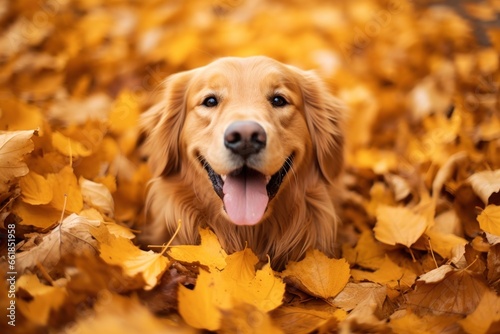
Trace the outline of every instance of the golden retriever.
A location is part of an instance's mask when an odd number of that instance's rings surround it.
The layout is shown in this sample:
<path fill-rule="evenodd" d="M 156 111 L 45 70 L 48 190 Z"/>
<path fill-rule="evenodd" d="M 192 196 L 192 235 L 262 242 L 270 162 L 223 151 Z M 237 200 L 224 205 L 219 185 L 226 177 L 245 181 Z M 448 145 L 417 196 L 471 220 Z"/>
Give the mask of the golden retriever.
<path fill-rule="evenodd" d="M 343 105 L 328 92 L 327 88 L 315 73 L 292 67 L 263 56 L 245 58 L 229 57 L 220 59 L 200 68 L 171 75 L 165 82 L 161 101 L 142 115 L 142 126 L 146 133 L 145 148 L 154 177 L 148 191 L 147 210 L 152 224 L 144 230 L 148 242 L 163 243 L 169 240 L 181 220 L 181 229 L 174 240 L 175 244 L 196 244 L 199 240 L 199 227 L 209 227 L 214 231 L 224 249 L 229 253 L 250 247 L 263 262 L 269 256 L 273 268 L 281 270 L 289 260 L 299 260 L 308 249 L 315 248 L 332 257 L 338 220 L 335 205 L 337 194 L 336 182 L 343 166 Z"/>

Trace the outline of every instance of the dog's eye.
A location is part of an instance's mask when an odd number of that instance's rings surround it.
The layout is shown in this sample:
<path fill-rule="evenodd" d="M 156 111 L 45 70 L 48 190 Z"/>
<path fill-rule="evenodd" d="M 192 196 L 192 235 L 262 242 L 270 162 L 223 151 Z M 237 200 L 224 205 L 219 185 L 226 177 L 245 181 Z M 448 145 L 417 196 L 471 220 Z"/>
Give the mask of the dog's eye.
<path fill-rule="evenodd" d="M 209 107 L 210 108 L 214 107 L 218 105 L 218 101 L 216 97 L 212 96 L 208 96 L 210 97 L 205 98 L 203 102 L 202 103 L 205 107 Z"/>
<path fill-rule="evenodd" d="M 287 100 L 283 97 L 279 95 L 274 95 L 276 96 L 271 97 L 270 101 L 274 108 L 275 107 L 282 107 L 288 104 Z"/>

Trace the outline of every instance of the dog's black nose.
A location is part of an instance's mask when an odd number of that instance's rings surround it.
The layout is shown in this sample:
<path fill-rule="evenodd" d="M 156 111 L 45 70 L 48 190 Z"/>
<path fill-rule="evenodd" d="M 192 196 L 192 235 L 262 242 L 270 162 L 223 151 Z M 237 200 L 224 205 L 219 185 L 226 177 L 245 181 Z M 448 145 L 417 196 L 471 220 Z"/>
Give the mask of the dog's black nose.
<path fill-rule="evenodd" d="M 256 122 L 252 121 L 236 121 L 228 126 L 224 135 L 224 143 L 226 147 L 236 154 L 246 158 L 252 154 L 258 153 L 261 149 L 265 148 L 267 139 L 266 133 L 262 126 Z"/>

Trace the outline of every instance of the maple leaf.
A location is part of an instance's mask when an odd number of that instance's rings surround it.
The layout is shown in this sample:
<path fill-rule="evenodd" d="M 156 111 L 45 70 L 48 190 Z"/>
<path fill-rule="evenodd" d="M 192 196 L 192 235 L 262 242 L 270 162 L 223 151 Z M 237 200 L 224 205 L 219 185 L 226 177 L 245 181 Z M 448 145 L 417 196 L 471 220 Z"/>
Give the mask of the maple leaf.
<path fill-rule="evenodd" d="M 198 262 L 201 264 L 213 269 L 220 270 L 225 268 L 227 254 L 221 246 L 215 234 L 208 229 L 200 229 L 201 244 L 196 246 L 188 245 L 179 245 L 171 246 L 167 253 L 171 257 L 178 261 L 190 263 Z"/>
<path fill-rule="evenodd" d="M 409 248 L 416 242 L 425 231 L 427 227 L 427 220 L 423 216 L 413 213 L 410 209 L 402 207 L 379 206 L 377 210 L 377 222 L 374 230 L 376 239 L 387 244 L 392 245 L 400 244 L 408 247 Z"/>
<path fill-rule="evenodd" d="M 494 205 L 488 205 L 481 213 L 477 218 L 478 222 L 479 222 L 480 228 L 486 232 L 491 233 L 497 236 L 500 236 L 500 206 Z"/>
<path fill-rule="evenodd" d="M 287 278 L 291 278 L 299 281 L 301 287 L 305 288 L 305 291 L 314 296 L 326 299 L 334 297 L 343 289 L 349 280 L 350 274 L 349 265 L 345 259 L 331 259 L 317 250 L 311 250 L 306 253 L 305 258 L 298 262 L 291 261 L 286 265 L 286 270 L 282 272 L 282 277 Z"/>
<path fill-rule="evenodd" d="M 26 175 L 29 171 L 27 166 L 23 159 L 25 155 L 31 152 L 34 148 L 34 144 L 30 138 L 37 132 L 33 130 L 25 130 L 27 131 L 0 132 L 0 193 L 6 192 L 9 188 L 9 182 L 15 178 Z"/>
<path fill-rule="evenodd" d="M 281 305 L 285 287 L 283 282 L 275 276 L 269 264 L 250 275 L 246 273 L 235 280 L 235 272 L 242 268 L 241 258 L 249 262 L 242 267 L 248 268 L 255 265 L 255 255 L 249 254 L 247 249 L 236 253 L 237 255 L 230 259 L 223 270 L 213 270 L 209 273 L 201 269 L 194 290 L 190 290 L 182 286 L 179 287 L 179 312 L 187 323 L 196 328 L 212 330 L 220 329 L 222 316 L 221 310 L 227 310 L 235 305 L 246 304 L 254 306 L 258 311 L 266 313 Z"/>
<path fill-rule="evenodd" d="M 83 253 L 87 251 L 94 252 L 97 248 L 96 242 L 93 238 L 90 232 L 93 228 L 100 228 L 101 222 L 88 220 L 75 214 L 72 214 L 64 219 L 59 225 L 47 234 L 43 235 L 35 234 L 31 236 L 41 238 L 37 245 L 25 251 L 18 253 L 17 257 L 16 266 L 19 272 L 23 272 L 27 269 L 32 269 L 39 263 L 49 270 L 57 264 L 63 254 L 75 252 Z"/>

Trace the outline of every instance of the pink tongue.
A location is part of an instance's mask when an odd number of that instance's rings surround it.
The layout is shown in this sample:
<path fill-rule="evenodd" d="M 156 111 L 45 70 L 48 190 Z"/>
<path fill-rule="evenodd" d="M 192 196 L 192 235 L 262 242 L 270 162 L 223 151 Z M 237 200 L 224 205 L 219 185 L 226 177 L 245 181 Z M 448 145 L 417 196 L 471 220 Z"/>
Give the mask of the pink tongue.
<path fill-rule="evenodd" d="M 254 225 L 258 223 L 262 217 L 268 204 L 269 199 L 267 194 L 265 177 L 260 173 L 248 172 L 235 176 L 227 176 L 224 182 L 223 190 L 224 194 L 224 203 L 226 211 L 233 223 L 237 225 Z"/>

